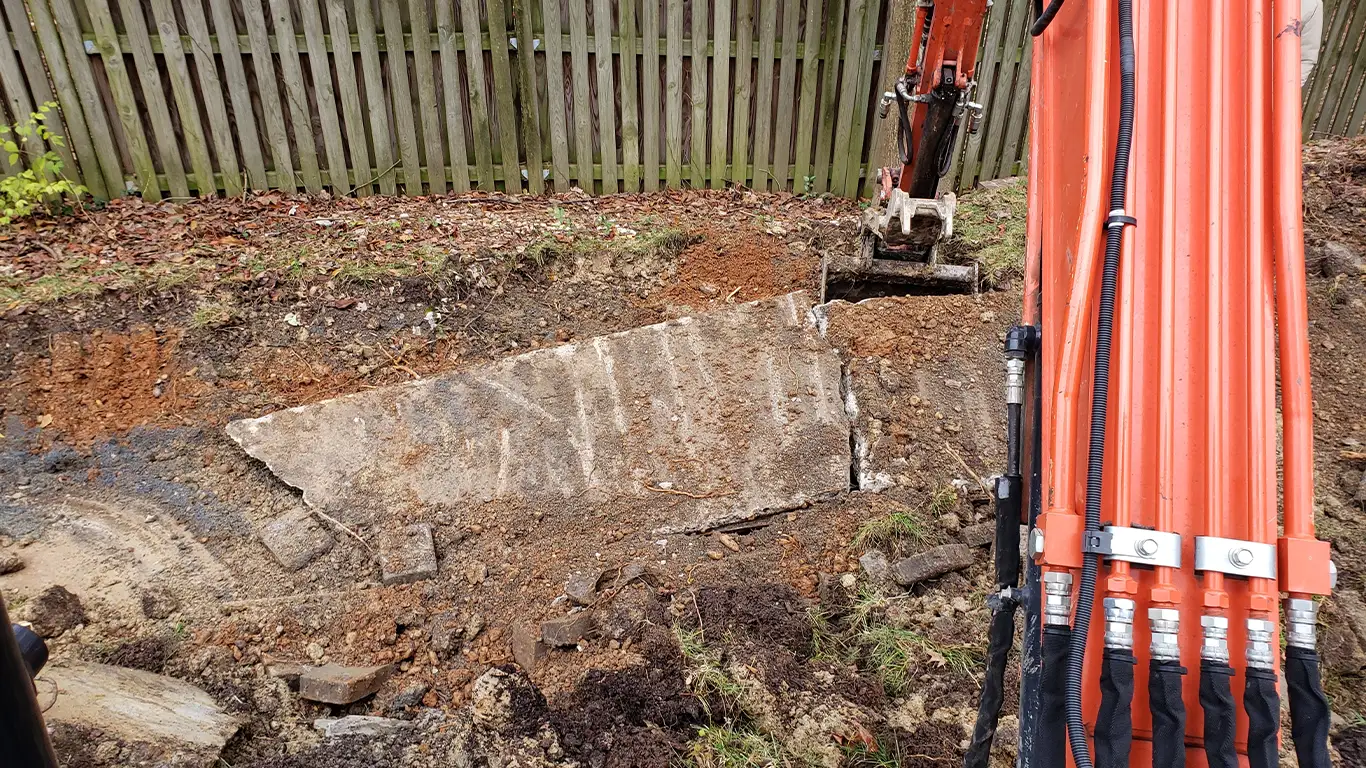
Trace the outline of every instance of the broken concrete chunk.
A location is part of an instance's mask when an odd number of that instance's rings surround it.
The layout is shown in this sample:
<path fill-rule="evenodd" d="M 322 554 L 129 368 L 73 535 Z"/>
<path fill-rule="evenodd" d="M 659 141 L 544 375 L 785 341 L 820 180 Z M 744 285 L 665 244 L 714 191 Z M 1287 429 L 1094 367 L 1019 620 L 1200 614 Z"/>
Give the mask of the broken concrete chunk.
<path fill-rule="evenodd" d="M 429 640 L 431 649 L 440 653 L 447 653 L 457 648 L 465 628 L 465 619 L 457 612 L 450 611 L 439 614 L 432 618 L 429 628 Z"/>
<path fill-rule="evenodd" d="M 638 500 L 646 530 L 696 532 L 792 508 L 847 489 L 850 471 L 849 422 L 841 395 L 841 365 L 838 355 L 808 317 L 813 302 L 802 292 L 510 357 L 493 363 L 370 390 L 229 424 L 226 431 L 248 454 L 266 463 L 281 480 L 304 491 L 304 501 L 348 521 L 368 522 L 401 504 L 478 504 L 497 500 L 558 505 L 558 515 L 575 514 L 563 501 L 584 496 Z"/>
<path fill-rule="evenodd" d="M 4 575 L 16 572 L 23 569 L 26 565 L 17 553 L 10 552 L 0 553 L 0 575 Z"/>
<path fill-rule="evenodd" d="M 335 543 L 333 538 L 314 518 L 306 509 L 296 508 L 281 515 L 261 527 L 257 534 L 282 567 L 295 572 L 307 565 L 315 559 L 331 550 Z"/>
<path fill-rule="evenodd" d="M 860 557 L 859 562 L 863 570 L 872 580 L 879 581 L 886 579 L 890 574 L 891 566 L 886 554 L 879 550 L 870 550 Z"/>
<path fill-rule="evenodd" d="M 579 571 L 572 573 L 566 581 L 565 594 L 571 601 L 580 606 L 586 606 L 593 602 L 597 595 L 598 585 L 603 572 L 596 570 L 591 571 Z"/>
<path fill-rule="evenodd" d="M 502 731 L 509 728 L 534 732 L 546 713 L 546 701 L 543 695 L 526 674 L 508 666 L 491 668 L 478 678 L 472 687 L 471 712 L 475 724 L 494 731 Z"/>
<path fill-rule="evenodd" d="M 44 590 L 24 605 L 18 613 L 20 619 L 29 623 L 35 633 L 45 638 L 56 637 L 86 622 L 86 613 L 78 597 L 62 586 L 56 585 Z"/>
<path fill-rule="evenodd" d="M 564 647 L 577 645 L 593 627 L 592 615 L 585 611 L 581 611 L 562 618 L 550 620 L 542 623 L 541 628 L 541 636 L 543 641 L 551 646 Z"/>
<path fill-rule="evenodd" d="M 390 718 L 360 715 L 349 715 L 341 718 L 320 718 L 314 721 L 314 728 L 322 732 L 325 738 L 345 737 L 349 736 L 380 737 L 411 728 L 415 725 L 412 721 L 408 721 Z"/>
<path fill-rule="evenodd" d="M 375 693 L 390 675 L 392 668 L 388 665 L 369 667 L 345 667 L 333 664 L 306 669 L 300 677 L 299 694 L 302 698 L 323 703 L 341 705 L 352 703 Z"/>
<path fill-rule="evenodd" d="M 382 533 L 379 539 L 379 554 L 383 584 L 388 585 L 409 583 L 431 578 L 437 574 L 437 561 L 431 527 L 425 523 L 416 523 Z"/>
<path fill-rule="evenodd" d="M 920 582 L 968 567 L 974 563 L 975 555 L 972 549 L 962 544 L 946 544 L 928 550 L 895 563 L 891 568 L 891 575 L 898 584 L 908 587 Z"/>
<path fill-rule="evenodd" d="M 622 568 L 618 584 L 624 586 L 639 581 L 651 587 L 659 587 L 666 581 L 665 577 L 656 567 L 649 563 L 633 562 Z"/>
<path fill-rule="evenodd" d="M 283 680 L 291 690 L 298 691 L 301 677 L 306 669 L 305 665 L 299 663 L 263 657 L 268 675 Z"/>
<path fill-rule="evenodd" d="M 968 526 L 962 529 L 960 536 L 964 544 L 970 547 L 987 547 L 993 545 L 995 538 L 995 521 L 990 521 Z"/>
<path fill-rule="evenodd" d="M 514 659 L 518 665 L 528 672 L 532 671 L 546 655 L 547 649 L 535 630 L 524 625 L 518 625 L 513 628 L 511 639 L 511 648 Z"/>

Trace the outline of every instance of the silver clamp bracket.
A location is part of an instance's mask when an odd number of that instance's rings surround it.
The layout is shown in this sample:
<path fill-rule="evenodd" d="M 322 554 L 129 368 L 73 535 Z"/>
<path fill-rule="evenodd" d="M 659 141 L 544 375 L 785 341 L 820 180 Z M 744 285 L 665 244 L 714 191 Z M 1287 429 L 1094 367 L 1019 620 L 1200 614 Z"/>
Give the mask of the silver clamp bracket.
<path fill-rule="evenodd" d="M 1083 532 L 1083 551 L 1092 554 L 1100 554 L 1109 559 L 1144 565 L 1181 568 L 1181 536 L 1175 533 L 1120 526 L 1108 526 L 1099 531 Z"/>
<path fill-rule="evenodd" d="M 1233 576 L 1270 579 L 1277 579 L 1277 550 L 1275 545 L 1241 540 L 1205 536 L 1195 538 L 1195 570 L 1217 572 Z"/>

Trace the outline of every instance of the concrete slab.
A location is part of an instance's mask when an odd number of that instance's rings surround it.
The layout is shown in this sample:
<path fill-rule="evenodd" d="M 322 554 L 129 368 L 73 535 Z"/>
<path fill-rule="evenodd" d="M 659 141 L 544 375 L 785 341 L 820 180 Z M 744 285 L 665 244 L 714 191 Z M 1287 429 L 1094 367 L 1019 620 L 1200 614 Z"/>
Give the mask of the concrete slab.
<path fill-rule="evenodd" d="M 592 504 L 624 499 L 660 509 L 668 518 L 640 522 L 659 532 L 698 530 L 792 508 L 849 487 L 850 427 L 840 392 L 841 361 L 811 320 L 812 301 L 804 292 L 528 353 L 478 368 L 382 388 L 228 424 L 228 434 L 284 481 L 303 490 L 305 500 L 341 518 L 366 522 L 395 505 L 473 503 L 496 501 Z"/>
<path fill-rule="evenodd" d="M 379 539 L 379 554 L 383 583 L 387 585 L 410 583 L 434 577 L 437 573 L 438 567 L 431 526 L 425 523 L 417 523 L 382 532 Z"/>

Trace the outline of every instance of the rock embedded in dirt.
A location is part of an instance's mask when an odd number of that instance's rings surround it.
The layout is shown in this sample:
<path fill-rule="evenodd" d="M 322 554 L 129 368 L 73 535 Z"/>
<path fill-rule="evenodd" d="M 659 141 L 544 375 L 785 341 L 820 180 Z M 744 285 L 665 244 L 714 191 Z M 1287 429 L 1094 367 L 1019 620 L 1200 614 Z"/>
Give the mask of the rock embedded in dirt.
<path fill-rule="evenodd" d="M 140 596 L 140 601 L 142 612 L 147 618 L 155 620 L 166 619 L 180 609 L 179 599 L 169 590 L 163 586 L 153 586 L 143 591 Z"/>
<path fill-rule="evenodd" d="M 1335 241 L 1330 241 L 1324 243 L 1318 250 L 1317 256 L 1319 260 L 1320 269 L 1324 277 L 1333 278 L 1342 275 L 1353 277 L 1366 273 L 1366 261 L 1358 250 L 1350 245 Z"/>
<path fill-rule="evenodd" d="M 432 650 L 443 654 L 457 649 L 465 628 L 465 619 L 457 612 L 449 611 L 438 614 L 431 619 L 428 631 L 429 635 L 429 645 Z"/>
<path fill-rule="evenodd" d="M 511 650 L 515 661 L 521 668 L 529 672 L 534 670 L 539 663 L 546 655 L 547 649 L 536 630 L 525 625 L 520 624 L 513 627 L 511 638 Z"/>
<path fill-rule="evenodd" d="M 291 690 L 298 691 L 301 677 L 308 667 L 300 663 L 271 659 L 268 656 L 265 660 L 267 675 L 283 680 Z"/>
<path fill-rule="evenodd" d="M 257 533 L 262 542 L 283 567 L 291 571 L 298 571 L 320 556 L 331 550 L 335 543 L 334 538 L 318 523 L 307 509 L 295 508 L 278 516 L 260 528 Z"/>
<path fill-rule="evenodd" d="M 549 645 L 557 647 L 567 647 L 577 645 L 593 628 L 594 624 L 592 615 L 586 611 L 579 611 L 564 617 L 546 621 L 541 623 L 541 639 Z"/>
<path fill-rule="evenodd" d="M 307 668 L 302 674 L 299 683 L 299 694 L 302 698 L 323 703 L 338 705 L 350 704 L 375 693 L 388 678 L 392 671 L 391 665 L 367 667 L 346 667 L 334 664 L 328 664 L 323 666 Z"/>
<path fill-rule="evenodd" d="M 4 575 L 16 572 L 22 570 L 25 566 L 25 561 L 16 553 L 10 552 L 0 553 L 0 575 Z"/>
<path fill-rule="evenodd" d="M 991 546 L 995 539 L 995 521 L 990 521 L 964 527 L 959 536 L 965 545 L 978 548 Z"/>
<path fill-rule="evenodd" d="M 55 585 L 44 590 L 25 604 L 18 613 L 20 619 L 29 623 L 35 633 L 45 638 L 56 637 L 86 622 L 87 618 L 83 605 L 77 596 L 60 585 Z"/>
<path fill-rule="evenodd" d="M 471 711 L 475 723 L 485 728 L 495 731 L 510 729 L 525 733 L 537 731 L 547 715 L 547 705 L 544 696 L 526 675 L 509 666 L 491 668 L 475 681 L 472 691 Z"/>
<path fill-rule="evenodd" d="M 869 577 L 875 581 L 880 581 L 889 577 L 891 573 L 891 566 L 886 554 L 879 550 L 870 550 L 859 558 L 860 566 Z"/>
<path fill-rule="evenodd" d="M 392 713 L 400 713 L 405 710 L 419 706 L 429 690 L 427 683 L 418 682 L 409 685 L 391 699 L 387 710 Z"/>
<path fill-rule="evenodd" d="M 320 718 L 314 721 L 313 727 L 322 732 L 324 738 L 349 737 L 363 737 L 374 738 L 386 736 L 399 731 L 412 728 L 415 724 L 411 721 L 382 717 L 359 715 L 350 715 L 340 718 Z"/>
<path fill-rule="evenodd" d="M 382 574 L 382 583 L 386 585 L 405 584 L 432 578 L 437 574 L 438 568 L 431 526 L 426 523 L 417 523 L 385 531 L 379 538 L 379 556 Z"/>
<path fill-rule="evenodd" d="M 944 544 L 930 549 L 902 560 L 891 566 L 891 576 L 900 586 L 909 587 L 920 582 L 971 566 L 975 560 L 975 555 L 972 549 L 962 544 Z"/>
<path fill-rule="evenodd" d="M 564 593 L 574 603 L 581 606 L 586 606 L 592 603 L 597 595 L 598 585 L 603 572 L 596 571 L 577 571 L 571 574 L 566 582 Z"/>
<path fill-rule="evenodd" d="M 666 578 L 656 567 L 649 563 L 633 562 L 622 568 L 618 584 L 624 586 L 639 581 L 652 587 L 658 587 L 665 583 Z"/>
<path fill-rule="evenodd" d="M 625 586 L 616 593 L 610 603 L 597 609 L 594 616 L 595 630 L 608 640 L 620 642 L 635 636 L 644 625 L 652 623 L 665 627 L 668 623 L 668 616 L 665 608 L 652 589 L 642 584 Z"/>

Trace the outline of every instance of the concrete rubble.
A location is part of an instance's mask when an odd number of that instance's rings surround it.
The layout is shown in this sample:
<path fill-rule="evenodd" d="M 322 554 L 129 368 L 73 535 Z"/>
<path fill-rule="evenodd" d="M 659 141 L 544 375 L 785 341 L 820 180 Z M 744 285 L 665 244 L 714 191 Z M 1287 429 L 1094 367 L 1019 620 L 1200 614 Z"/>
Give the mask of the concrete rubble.
<path fill-rule="evenodd" d="M 891 566 L 891 576 L 896 583 L 904 587 L 909 587 L 920 582 L 939 577 L 951 572 L 969 567 L 975 562 L 976 554 L 973 549 L 963 544 L 945 544 L 927 550 L 899 561 Z"/>
<path fill-rule="evenodd" d="M 482 503 L 498 499 L 531 502 L 596 501 L 630 498 L 655 509 L 656 519 L 641 522 L 660 532 L 699 531 L 792 508 L 847 489 L 850 475 L 850 426 L 841 395 L 841 360 L 813 322 L 811 297 L 801 292 L 516 356 L 473 369 L 447 373 L 230 423 L 226 431 L 248 454 L 264 462 L 281 480 L 303 490 L 305 501 L 344 521 L 373 522 L 399 500 L 428 504 Z"/>
<path fill-rule="evenodd" d="M 307 565 L 315 559 L 331 550 L 335 543 L 334 539 L 318 522 L 307 509 L 296 508 L 282 514 L 259 528 L 258 536 L 282 567 L 294 572 Z"/>
<path fill-rule="evenodd" d="M 436 575 L 438 567 L 431 526 L 425 523 L 418 523 L 384 531 L 379 538 L 379 556 L 383 583 L 387 585 L 402 584 L 428 579 Z"/>
<path fill-rule="evenodd" d="M 322 732 L 324 738 L 351 737 L 379 737 L 415 727 L 415 722 L 390 718 L 361 715 L 349 715 L 341 718 L 320 718 L 314 721 L 314 728 Z"/>
<path fill-rule="evenodd" d="M 375 693 L 388 678 L 393 668 L 388 665 L 368 667 L 347 667 L 334 664 L 328 664 L 323 666 L 306 668 L 299 678 L 299 695 L 305 699 L 328 704 L 343 705 L 352 703 Z"/>

